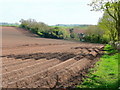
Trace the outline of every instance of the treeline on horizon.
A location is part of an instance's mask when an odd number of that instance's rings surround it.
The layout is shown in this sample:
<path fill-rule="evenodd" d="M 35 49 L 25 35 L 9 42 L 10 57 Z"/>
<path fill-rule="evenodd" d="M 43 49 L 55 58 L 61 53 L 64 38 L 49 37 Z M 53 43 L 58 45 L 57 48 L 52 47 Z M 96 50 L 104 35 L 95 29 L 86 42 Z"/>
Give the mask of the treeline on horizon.
<path fill-rule="evenodd" d="M 49 26 L 42 22 L 36 22 L 34 19 L 24 20 L 22 18 L 21 22 L 20 27 L 27 29 L 32 32 L 39 35 L 41 37 L 49 38 L 62 39 L 70 39 L 82 41 L 86 42 L 99 43 L 112 43 L 114 45 L 120 46 L 119 44 L 120 42 L 120 12 L 119 14 L 120 8 L 120 1 L 116 2 L 117 1 L 110 2 L 108 1 L 105 5 L 102 1 L 98 1 L 98 5 L 100 3 L 102 3 L 102 6 L 98 7 L 98 9 L 95 8 L 96 6 L 95 2 L 94 2 L 90 4 L 92 6 L 93 4 L 93 10 L 103 10 L 104 14 L 103 14 L 102 18 L 100 18 L 97 25 L 91 25 L 85 26 L 83 26 L 88 28 L 83 29 L 86 31 L 80 33 L 76 33 L 75 30 L 76 26 L 78 28 L 82 28 L 78 25 L 73 27 L 64 27 L 64 25 L 60 24 L 59 24 L 55 26 Z"/>
<path fill-rule="evenodd" d="M 48 25 L 51 26 L 57 26 L 60 27 L 58 26 L 63 27 L 87 27 L 93 24 L 56 24 L 54 25 Z M 20 24 L 16 22 L 16 23 L 3 22 L 0 22 L 0 25 L 5 26 L 15 25 L 16 27 L 18 25 L 19 27 Z"/>
<path fill-rule="evenodd" d="M 19 23 L 12 23 L 4 22 L 0 22 L 0 25 L 3 26 L 19 26 Z"/>
<path fill-rule="evenodd" d="M 61 39 L 74 40 L 86 42 L 97 43 L 107 43 L 111 40 L 109 38 L 105 33 L 105 31 L 101 29 L 98 25 L 81 25 L 83 26 L 77 25 L 75 27 L 73 23 L 73 26 L 69 25 L 66 28 L 63 23 L 61 27 L 61 25 L 49 26 L 46 24 L 42 22 L 37 22 L 36 20 L 32 19 L 25 20 L 23 19 L 19 21 L 21 22 L 20 27 L 28 30 L 35 34 L 40 35 L 38 36 L 46 38 Z M 85 29 L 84 33 L 76 33 L 74 30 L 77 28 L 79 28 L 80 31 L 81 28 L 85 28 L 84 31 Z"/>
<path fill-rule="evenodd" d="M 21 22 L 20 27 L 28 30 L 35 34 L 39 35 L 41 37 L 47 38 L 62 39 L 66 39 L 70 38 L 70 35 L 69 34 L 64 28 L 60 27 L 51 27 L 46 24 L 42 22 L 37 22 L 37 21 L 33 19 L 25 20 L 22 19 L 20 22 Z"/>

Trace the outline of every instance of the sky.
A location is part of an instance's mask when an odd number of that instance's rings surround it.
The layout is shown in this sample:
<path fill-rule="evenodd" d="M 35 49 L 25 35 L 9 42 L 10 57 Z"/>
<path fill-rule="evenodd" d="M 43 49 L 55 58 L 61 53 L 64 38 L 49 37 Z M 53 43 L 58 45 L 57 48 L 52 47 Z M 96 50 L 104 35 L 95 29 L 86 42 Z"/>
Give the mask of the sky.
<path fill-rule="evenodd" d="M 28 19 L 34 19 L 39 22 L 43 22 L 49 25 L 62 24 L 93 24 L 93 25 L 97 24 L 100 17 L 102 17 L 102 13 L 101 12 L 89 11 L 93 8 L 87 5 L 88 4 L 93 1 L 91 0 L 0 0 L 0 6 L 1 10 L 0 15 L 0 22 L 19 23 L 20 20 L 23 19 L 27 20 Z"/>

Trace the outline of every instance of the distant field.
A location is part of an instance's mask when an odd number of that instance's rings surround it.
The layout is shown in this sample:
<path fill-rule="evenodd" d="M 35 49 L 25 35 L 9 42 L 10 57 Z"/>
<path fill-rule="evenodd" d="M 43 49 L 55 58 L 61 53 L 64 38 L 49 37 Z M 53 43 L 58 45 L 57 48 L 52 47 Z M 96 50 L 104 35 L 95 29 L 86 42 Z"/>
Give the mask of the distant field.
<path fill-rule="evenodd" d="M 67 29 L 68 28 L 76 28 L 83 29 L 87 29 L 89 27 L 87 26 L 50 26 L 53 27 L 59 27 Z"/>
<path fill-rule="evenodd" d="M 69 31 L 69 29 L 74 28 L 74 32 L 77 33 L 85 33 L 87 28 L 89 27 L 87 26 L 51 26 L 52 27 L 54 28 L 55 27 L 65 28 L 63 29 L 67 30 L 68 33 Z"/>
<path fill-rule="evenodd" d="M 0 25 L 2 28 L 2 26 L 7 27 L 19 27 L 19 25 Z"/>

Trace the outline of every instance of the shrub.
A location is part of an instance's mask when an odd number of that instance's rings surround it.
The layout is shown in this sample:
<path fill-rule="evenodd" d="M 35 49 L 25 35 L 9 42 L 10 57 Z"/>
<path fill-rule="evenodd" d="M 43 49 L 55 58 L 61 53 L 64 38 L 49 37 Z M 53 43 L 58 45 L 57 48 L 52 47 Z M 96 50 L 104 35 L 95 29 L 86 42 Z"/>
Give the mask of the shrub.
<path fill-rule="evenodd" d="M 42 22 L 36 22 L 34 19 L 24 20 L 23 19 L 20 21 L 21 23 L 20 27 L 28 30 L 32 32 L 33 33 L 37 34 L 41 37 L 47 38 L 62 39 L 66 39 L 70 38 L 70 36 L 68 32 L 63 28 L 57 27 L 51 28 L 47 25 Z"/>
<path fill-rule="evenodd" d="M 47 32 L 44 36 L 44 37 L 49 38 L 62 39 L 68 39 L 70 37 L 67 31 L 62 28 L 58 27 L 54 27 L 56 28 L 52 28 L 49 30 Z M 44 33 L 45 33 L 45 32 L 44 31 Z"/>
<path fill-rule="evenodd" d="M 119 52 L 114 48 L 116 47 L 111 46 L 113 45 L 107 44 L 106 45 L 104 48 L 104 49 L 106 52 L 106 54 L 113 54 Z"/>
<path fill-rule="evenodd" d="M 21 23 L 20 27 L 31 31 L 32 32 L 36 34 L 41 31 L 44 31 L 49 29 L 48 25 L 44 24 L 46 23 L 40 22 L 36 22 L 34 19 L 24 20 L 23 19 L 20 21 Z"/>
<path fill-rule="evenodd" d="M 107 35 L 103 33 L 105 32 L 97 26 L 89 26 L 87 30 L 86 29 L 85 37 L 84 38 L 86 42 L 99 43 L 103 43 L 107 44 L 109 41 L 109 39 Z"/>

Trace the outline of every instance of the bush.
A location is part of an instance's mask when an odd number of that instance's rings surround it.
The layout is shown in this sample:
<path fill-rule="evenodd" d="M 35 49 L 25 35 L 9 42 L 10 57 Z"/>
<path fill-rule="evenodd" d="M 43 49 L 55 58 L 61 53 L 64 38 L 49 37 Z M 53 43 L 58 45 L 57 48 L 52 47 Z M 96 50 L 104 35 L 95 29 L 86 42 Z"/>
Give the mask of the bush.
<path fill-rule="evenodd" d="M 20 21 L 21 23 L 20 27 L 28 30 L 31 31 L 31 32 L 36 34 L 40 36 L 41 37 L 47 38 L 62 39 L 66 39 L 70 38 L 70 36 L 68 32 L 63 28 L 57 27 L 51 28 L 47 25 L 42 22 L 37 22 L 34 20 L 33 19 L 25 20 L 21 19 L 23 20 Z"/>
<path fill-rule="evenodd" d="M 70 37 L 66 30 L 65 30 L 62 28 L 54 27 L 56 28 L 51 28 L 51 29 L 44 32 L 44 31 L 40 33 L 44 33 L 41 35 L 46 38 L 50 38 L 61 39 L 68 39 Z"/>
<path fill-rule="evenodd" d="M 93 25 L 95 26 L 89 26 L 87 30 L 86 29 L 85 37 L 84 38 L 86 42 L 97 43 L 101 43 L 106 44 L 110 41 L 107 35 L 104 34 L 104 31 L 97 26 Z"/>
<path fill-rule="evenodd" d="M 120 51 L 120 41 L 110 41 L 109 44 L 114 47 Z"/>
<path fill-rule="evenodd" d="M 36 33 L 39 31 L 44 31 L 49 29 L 48 25 L 44 24 L 46 23 L 40 22 L 36 22 L 34 19 L 24 20 L 23 19 L 20 21 L 21 23 L 20 27 L 31 31 L 31 32 Z"/>
<path fill-rule="evenodd" d="M 104 48 L 104 49 L 106 52 L 104 53 L 109 54 L 113 54 L 118 52 L 118 50 L 116 50 L 116 48 L 111 45 L 107 44 L 106 45 Z"/>
<path fill-rule="evenodd" d="M 85 35 L 84 39 L 85 39 L 86 42 L 97 43 L 103 43 L 107 44 L 109 41 L 105 38 L 104 38 L 99 35 L 91 34 L 93 35 Z"/>

